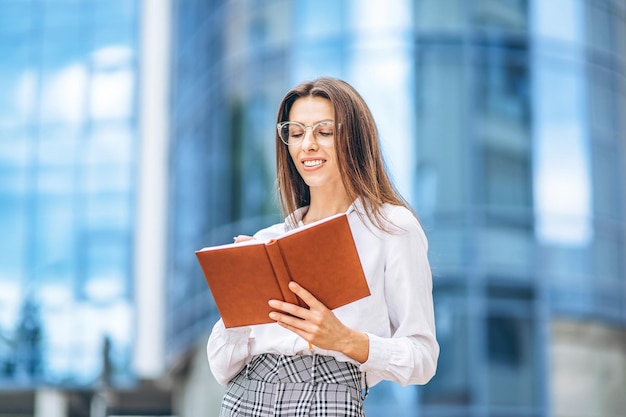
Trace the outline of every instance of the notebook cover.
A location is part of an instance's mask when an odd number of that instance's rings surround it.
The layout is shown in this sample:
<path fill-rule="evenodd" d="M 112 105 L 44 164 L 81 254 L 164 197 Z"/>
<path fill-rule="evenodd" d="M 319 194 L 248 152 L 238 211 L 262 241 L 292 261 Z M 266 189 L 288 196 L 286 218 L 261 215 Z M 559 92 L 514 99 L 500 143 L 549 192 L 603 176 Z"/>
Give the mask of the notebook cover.
<path fill-rule="evenodd" d="M 279 276 L 299 283 L 329 308 L 334 309 L 370 295 L 346 214 L 340 214 L 294 230 L 267 243 L 249 241 L 242 244 L 232 244 L 202 249 L 196 252 L 197 257 L 220 314 L 226 327 L 233 327 L 274 322 L 267 316 L 271 310 L 267 303 L 270 299 L 284 299 L 274 271 L 280 271 Z M 283 260 L 285 265 L 273 265 L 265 245 L 270 245 L 273 250 L 271 258 L 275 263 Z M 283 289 L 289 283 L 283 281 Z"/>

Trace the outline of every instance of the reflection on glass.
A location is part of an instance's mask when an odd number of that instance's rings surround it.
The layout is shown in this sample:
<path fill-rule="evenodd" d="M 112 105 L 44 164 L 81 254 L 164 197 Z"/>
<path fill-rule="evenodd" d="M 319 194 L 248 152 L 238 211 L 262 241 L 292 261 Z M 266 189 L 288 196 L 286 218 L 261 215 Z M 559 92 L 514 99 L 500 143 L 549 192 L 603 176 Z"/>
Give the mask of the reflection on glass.
<path fill-rule="evenodd" d="M 418 145 L 417 154 L 421 164 L 424 164 L 435 172 L 437 185 L 436 198 L 438 209 L 443 212 L 461 209 L 467 202 L 467 190 L 463 187 L 466 162 L 463 121 L 465 92 L 463 80 L 464 71 L 460 60 L 461 51 L 456 48 L 427 48 L 421 57 L 417 77 L 417 139 Z"/>
<path fill-rule="evenodd" d="M 130 377 L 129 363 L 133 320 L 129 288 L 134 176 L 134 153 L 136 134 L 134 125 L 136 1 L 70 1 L 59 2 L 0 2 L 0 55 L 4 58 L 0 70 L 0 177 L 0 270 L 0 385 L 29 387 L 42 384 L 91 385 L 96 381 L 101 368 L 103 339 L 110 337 L 115 362 L 113 380 Z M 95 2 L 100 9 L 116 6 L 116 12 L 106 15 L 117 20 L 102 19 L 103 14 L 91 14 Z M 102 33 L 115 33 L 116 43 L 108 42 Z M 106 123 L 94 123 L 94 118 L 107 119 Z M 125 30 L 117 30 L 119 22 L 125 22 Z M 97 256 L 89 250 L 97 247 Z"/>
<path fill-rule="evenodd" d="M 468 3 L 464 0 L 423 0 L 415 2 L 415 18 L 416 26 L 419 31 L 456 31 L 462 29 L 466 24 L 466 7 Z"/>
<path fill-rule="evenodd" d="M 582 6 L 583 2 L 576 0 L 556 0 L 544 1 L 536 0 L 532 2 L 532 30 L 537 36 L 551 40 L 555 40 L 576 43 L 581 43 L 584 35 L 583 27 L 584 27 Z"/>
<path fill-rule="evenodd" d="M 470 373 L 471 366 L 468 359 L 472 356 L 470 350 L 470 340 L 471 336 L 468 332 L 470 323 L 467 310 L 467 294 L 457 286 L 440 288 L 435 294 L 435 307 L 437 330 L 437 337 L 440 344 L 440 353 L 436 375 L 423 389 L 422 399 L 426 405 L 458 405 L 469 404 L 471 400 Z"/>
<path fill-rule="evenodd" d="M 533 321 L 529 319 L 495 315 L 490 315 L 487 320 L 487 345 L 489 364 L 488 382 L 490 404 L 504 406 L 535 406 L 538 400 L 537 395 L 538 389 L 536 369 L 537 365 Z"/>
<path fill-rule="evenodd" d="M 536 65 L 536 77 L 534 112 L 536 145 L 534 151 L 534 163 L 535 167 L 534 182 L 537 238 L 543 243 L 555 243 L 573 246 L 586 245 L 591 239 L 593 232 L 591 221 L 592 212 L 588 138 L 587 133 L 584 88 L 585 78 L 582 66 L 571 62 L 562 62 L 545 59 Z"/>
<path fill-rule="evenodd" d="M 479 0 L 472 3 L 474 8 L 473 13 L 474 23 L 481 27 L 490 28 L 522 30 L 526 30 L 527 26 L 527 13 L 529 5 L 529 0 Z"/>

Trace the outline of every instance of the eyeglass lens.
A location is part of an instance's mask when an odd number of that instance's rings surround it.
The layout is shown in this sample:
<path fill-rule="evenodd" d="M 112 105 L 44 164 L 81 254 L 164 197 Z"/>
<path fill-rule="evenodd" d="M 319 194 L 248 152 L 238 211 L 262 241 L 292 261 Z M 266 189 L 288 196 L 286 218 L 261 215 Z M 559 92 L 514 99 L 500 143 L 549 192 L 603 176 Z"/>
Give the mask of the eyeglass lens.
<path fill-rule="evenodd" d="M 325 122 L 320 122 L 312 126 L 305 126 L 296 122 L 287 122 L 280 125 L 279 132 L 282 140 L 289 145 L 294 145 L 298 144 L 304 140 L 306 129 L 311 128 L 314 136 L 317 141 L 332 141 L 334 134 L 334 123 L 330 121 L 323 121 Z"/>

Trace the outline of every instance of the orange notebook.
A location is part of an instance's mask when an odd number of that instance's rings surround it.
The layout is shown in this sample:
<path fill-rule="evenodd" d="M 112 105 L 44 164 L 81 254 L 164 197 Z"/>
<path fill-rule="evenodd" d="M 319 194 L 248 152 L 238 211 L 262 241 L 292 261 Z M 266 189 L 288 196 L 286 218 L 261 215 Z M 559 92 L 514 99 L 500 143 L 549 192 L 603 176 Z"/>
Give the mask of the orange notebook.
<path fill-rule="evenodd" d="M 371 295 L 369 290 L 346 215 L 342 213 L 296 229 L 266 243 L 253 240 L 240 243 L 209 247 L 195 252 L 219 312 L 226 328 L 274 322 L 268 316 L 271 310 L 268 304 L 269 299 L 278 299 L 307 307 L 288 287 L 288 283 L 294 279 L 331 310 Z"/>

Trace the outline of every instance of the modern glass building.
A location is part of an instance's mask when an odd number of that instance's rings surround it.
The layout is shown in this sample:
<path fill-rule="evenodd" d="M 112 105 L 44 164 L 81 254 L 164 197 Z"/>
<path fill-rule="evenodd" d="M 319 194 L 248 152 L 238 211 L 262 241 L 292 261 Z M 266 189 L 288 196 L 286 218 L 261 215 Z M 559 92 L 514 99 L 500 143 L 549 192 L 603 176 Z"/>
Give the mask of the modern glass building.
<path fill-rule="evenodd" d="M 296 83 L 323 75 L 346 79 L 362 93 L 377 119 L 386 157 L 398 187 L 416 208 L 429 238 L 435 290 L 437 329 L 442 349 L 437 376 L 423 388 L 379 384 L 366 403 L 370 416 L 566 416 L 571 411 L 610 416 L 620 415 L 626 372 L 612 363 L 624 363 L 626 313 L 625 214 L 626 5 L 618 0 L 501 0 L 289 1 L 186 1 L 174 2 L 173 21 L 170 214 L 171 248 L 168 272 L 166 350 L 170 366 L 189 360 L 190 346 L 202 357 L 206 337 L 217 316 L 192 251 L 201 247 L 230 241 L 233 234 L 250 233 L 278 219 L 274 185 L 273 134 L 276 108 L 283 94 Z"/>
<path fill-rule="evenodd" d="M 210 329 L 218 317 L 193 252 L 203 246 L 229 242 L 235 234 L 252 232 L 280 220 L 274 186 L 274 124 L 277 105 L 285 92 L 298 82 L 324 75 L 345 79 L 361 91 L 377 120 L 385 155 L 397 186 L 417 210 L 430 242 L 437 326 L 441 352 L 437 375 L 424 387 L 401 387 L 386 382 L 375 386 L 366 402 L 367 416 L 490 417 L 622 416 L 626 401 L 626 125 L 626 3 L 615 0 L 0 0 L 0 413 L 46 415 L 48 403 L 74 417 L 96 414 L 104 370 L 124 414 L 147 415 L 170 412 L 170 390 L 176 416 L 216 415 L 222 389 L 211 379 L 204 348 Z M 161 388 L 147 392 L 130 383 L 146 377 Z M 158 103 L 170 89 L 169 104 Z M 29 410 L 14 404 L 31 401 Z M 33 412 L 33 401 L 45 412 Z"/>
<path fill-rule="evenodd" d="M 89 386 L 99 379 L 102 371 L 104 346 L 110 346 L 111 376 L 117 382 L 128 380 L 133 343 L 133 296 L 132 273 L 137 157 L 137 40 L 138 2 L 132 0 L 114 1 L 26 1 L 2 0 L 0 4 L 0 263 L 0 388 L 15 389 L 47 385 L 69 387 Z"/>

